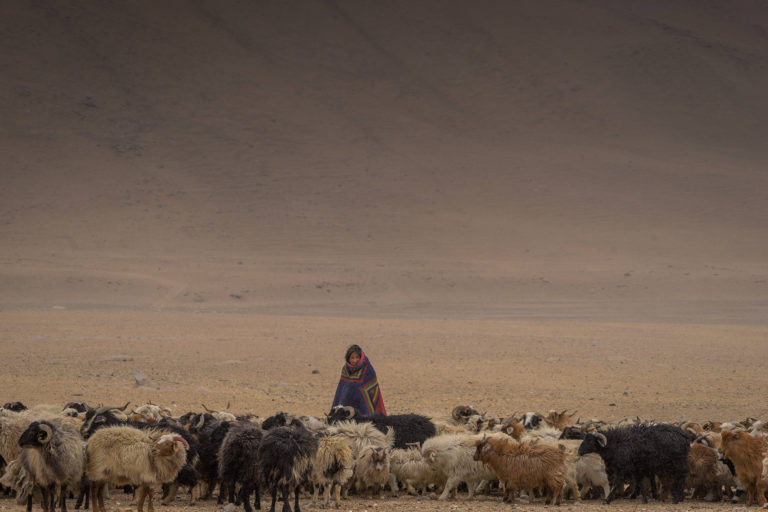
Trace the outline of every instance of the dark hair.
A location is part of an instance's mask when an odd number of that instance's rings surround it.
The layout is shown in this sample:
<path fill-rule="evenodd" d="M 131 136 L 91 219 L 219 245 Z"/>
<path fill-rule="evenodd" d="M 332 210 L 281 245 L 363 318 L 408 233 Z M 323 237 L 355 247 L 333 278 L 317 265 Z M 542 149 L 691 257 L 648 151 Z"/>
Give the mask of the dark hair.
<path fill-rule="evenodd" d="M 362 350 L 360 346 L 353 344 L 348 348 L 346 352 L 345 357 L 346 362 L 349 362 L 349 358 L 353 353 L 357 353 L 359 357 L 362 353 Z"/>

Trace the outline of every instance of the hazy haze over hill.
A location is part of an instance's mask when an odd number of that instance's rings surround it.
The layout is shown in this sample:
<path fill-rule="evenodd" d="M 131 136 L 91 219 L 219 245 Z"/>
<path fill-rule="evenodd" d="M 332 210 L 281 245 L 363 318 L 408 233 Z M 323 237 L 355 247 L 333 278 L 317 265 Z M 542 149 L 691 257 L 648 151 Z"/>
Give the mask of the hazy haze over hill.
<path fill-rule="evenodd" d="M 0 308 L 146 308 L 300 314 L 395 316 L 530 316 L 765 323 L 768 293 L 768 4 L 756 1 L 722 2 L 508 2 L 363 2 L 351 1 L 3 2 L 0 6 L 0 150 L 3 156 L 0 201 Z"/>

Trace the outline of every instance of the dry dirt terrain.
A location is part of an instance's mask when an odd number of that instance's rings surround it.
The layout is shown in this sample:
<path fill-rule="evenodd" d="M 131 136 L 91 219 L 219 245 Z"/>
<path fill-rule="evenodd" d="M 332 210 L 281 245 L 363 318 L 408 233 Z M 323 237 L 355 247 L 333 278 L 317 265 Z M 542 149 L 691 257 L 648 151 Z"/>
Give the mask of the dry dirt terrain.
<path fill-rule="evenodd" d="M 431 0 L 419 1 L 296 0 L 277 2 L 194 0 L 0 2 L 0 401 L 59 404 L 76 398 L 91 403 L 162 403 L 179 413 L 206 406 L 267 415 L 282 410 L 320 415 L 329 408 L 347 345 L 358 342 L 376 366 L 388 411 L 446 414 L 458 403 L 471 403 L 493 415 L 571 407 L 583 417 L 616 420 L 629 415 L 658 420 L 768 419 L 768 172 L 768 6 L 763 2 L 556 0 L 549 2 Z M 346 510 L 498 510 L 499 498 L 445 503 L 411 499 L 345 502 Z M 707 505 L 620 502 L 610 509 L 686 510 Z M 0 499 L 0 510 L 21 510 L 9 500 Z"/>

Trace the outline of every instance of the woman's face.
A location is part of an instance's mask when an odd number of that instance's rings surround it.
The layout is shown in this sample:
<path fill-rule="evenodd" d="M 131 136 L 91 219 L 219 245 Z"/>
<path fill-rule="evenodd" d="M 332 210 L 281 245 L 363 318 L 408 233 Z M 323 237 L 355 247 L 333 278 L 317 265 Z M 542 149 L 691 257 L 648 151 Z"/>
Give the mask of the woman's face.
<path fill-rule="evenodd" d="M 348 361 L 351 366 L 355 366 L 359 363 L 360 359 L 360 354 L 356 352 L 353 352 L 349 357 L 349 361 Z"/>

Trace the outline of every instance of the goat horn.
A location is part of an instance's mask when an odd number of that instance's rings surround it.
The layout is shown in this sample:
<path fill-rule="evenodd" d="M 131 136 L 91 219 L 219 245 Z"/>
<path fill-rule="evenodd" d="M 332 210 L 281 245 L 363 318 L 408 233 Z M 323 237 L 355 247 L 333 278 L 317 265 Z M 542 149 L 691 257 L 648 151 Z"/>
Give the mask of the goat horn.
<path fill-rule="evenodd" d="M 130 403 L 130 401 L 128 401 L 121 407 L 117 407 L 114 409 L 119 409 L 119 410 L 124 412 L 126 408 L 127 408 Z"/>
<path fill-rule="evenodd" d="M 42 431 L 46 433 L 46 438 L 38 440 L 42 443 L 48 443 L 51 439 L 53 434 L 52 429 L 50 426 L 44 423 L 39 423 L 39 427 Z"/>
<path fill-rule="evenodd" d="M 345 410 L 349 413 L 348 414 L 349 419 L 353 418 L 355 415 L 355 408 L 351 406 L 345 406 L 344 409 Z"/>
<path fill-rule="evenodd" d="M 185 447 L 187 449 L 189 449 L 189 445 L 188 443 L 183 437 L 179 436 L 174 436 L 173 439 L 173 441 L 178 441 L 182 443 Z"/>
<path fill-rule="evenodd" d="M 225 410 L 229 410 L 231 405 L 231 402 L 228 401 Z"/>
<path fill-rule="evenodd" d="M 116 406 L 104 406 L 97 408 L 94 413 L 94 416 L 103 414 L 108 411 L 115 410 L 119 410 L 124 411 L 124 408 L 123 408 Z"/>
<path fill-rule="evenodd" d="M 216 413 L 217 411 L 212 410 L 208 408 L 205 404 L 201 404 L 203 408 L 204 408 L 206 412 L 211 413 Z"/>
<path fill-rule="evenodd" d="M 204 414 L 200 414 L 200 419 L 193 429 L 198 430 L 200 430 L 203 426 L 205 422 L 205 418 Z"/>
<path fill-rule="evenodd" d="M 452 417 L 453 419 L 458 421 L 459 420 L 461 416 L 461 412 L 464 407 L 465 406 L 455 406 L 452 412 Z"/>

